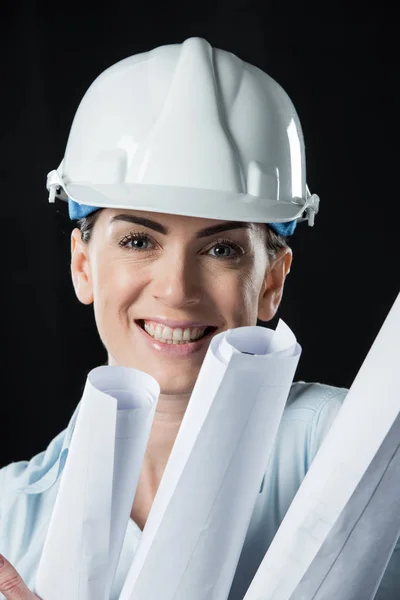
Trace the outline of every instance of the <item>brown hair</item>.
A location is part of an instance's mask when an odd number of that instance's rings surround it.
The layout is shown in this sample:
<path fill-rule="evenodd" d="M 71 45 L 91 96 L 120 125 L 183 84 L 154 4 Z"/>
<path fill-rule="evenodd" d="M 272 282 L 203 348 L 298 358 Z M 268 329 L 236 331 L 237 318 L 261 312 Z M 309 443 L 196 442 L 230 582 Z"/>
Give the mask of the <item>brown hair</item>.
<path fill-rule="evenodd" d="M 289 247 L 288 246 L 287 238 L 278 234 L 266 223 L 267 235 L 267 252 L 270 260 L 274 260 L 279 250 Z M 82 239 L 87 244 L 90 240 L 93 229 L 101 209 L 99 209 L 87 216 L 78 220 L 77 225 L 81 231 Z"/>

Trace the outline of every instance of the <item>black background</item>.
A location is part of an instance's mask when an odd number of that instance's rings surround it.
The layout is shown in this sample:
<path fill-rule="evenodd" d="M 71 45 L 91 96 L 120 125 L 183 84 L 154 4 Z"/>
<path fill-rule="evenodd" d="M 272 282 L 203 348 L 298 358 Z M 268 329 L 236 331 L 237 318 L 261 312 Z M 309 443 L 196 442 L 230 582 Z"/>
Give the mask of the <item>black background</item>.
<path fill-rule="evenodd" d="M 399 291 L 399 215 L 398 118 L 398 59 L 396 26 L 388 16 L 366 11 L 353 19 L 335 14 L 326 6 L 326 16 L 317 19 L 300 4 L 281 4 L 281 15 L 270 2 L 229 2 L 173 4 L 114 2 L 106 4 L 19 2 L 2 3 L 2 111 L 1 144 L 2 276 L 1 313 L 2 367 L 0 465 L 29 458 L 46 448 L 51 439 L 65 428 L 81 395 L 88 371 L 107 360 L 95 329 L 92 308 L 80 305 L 74 296 L 69 271 L 69 234 L 71 230 L 65 203 L 47 204 L 46 173 L 60 165 L 71 123 L 79 101 L 94 78 L 114 62 L 133 54 L 195 36 L 204 37 L 214 46 L 228 50 L 265 70 L 287 90 L 299 113 L 306 141 L 308 185 L 322 200 L 315 228 L 300 224 L 292 241 L 294 260 L 279 314 L 293 329 L 303 349 L 296 378 L 349 387 Z"/>

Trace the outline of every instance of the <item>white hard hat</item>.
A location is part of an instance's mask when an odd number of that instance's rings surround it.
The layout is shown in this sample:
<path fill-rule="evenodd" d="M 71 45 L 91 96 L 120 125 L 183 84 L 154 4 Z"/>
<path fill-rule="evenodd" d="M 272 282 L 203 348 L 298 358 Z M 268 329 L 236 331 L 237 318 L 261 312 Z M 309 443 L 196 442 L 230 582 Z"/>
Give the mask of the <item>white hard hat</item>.
<path fill-rule="evenodd" d="M 124 59 L 107 69 L 93 82 L 80 103 L 71 128 L 64 158 L 59 167 L 48 174 L 47 183 L 51 203 L 57 197 L 91 207 L 125 208 L 225 220 L 284 223 L 295 220 L 307 220 L 312 226 L 319 203 L 318 196 L 310 194 L 306 185 L 305 152 L 301 126 L 295 108 L 285 91 L 266 73 L 229 52 L 213 48 L 203 38 L 191 38 L 180 44 L 168 45 Z"/>

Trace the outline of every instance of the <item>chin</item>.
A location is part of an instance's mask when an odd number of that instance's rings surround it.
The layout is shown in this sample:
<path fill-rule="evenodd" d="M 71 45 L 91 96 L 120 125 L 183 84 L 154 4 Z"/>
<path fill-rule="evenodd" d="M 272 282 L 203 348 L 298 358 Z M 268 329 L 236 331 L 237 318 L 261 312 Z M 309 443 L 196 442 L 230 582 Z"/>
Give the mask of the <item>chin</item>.
<path fill-rule="evenodd" d="M 177 396 L 182 395 L 189 395 L 192 393 L 196 380 L 196 379 L 188 381 L 187 377 L 184 378 L 184 380 L 179 380 L 179 377 L 168 378 L 168 380 L 164 380 L 164 378 L 153 375 L 158 382 L 160 386 L 160 394 L 163 395 Z"/>
<path fill-rule="evenodd" d="M 193 369 L 194 372 L 190 375 L 186 372 L 184 376 L 183 376 L 170 370 L 167 375 L 163 369 L 161 369 L 162 372 L 149 369 L 135 361 L 121 357 L 118 360 L 109 354 L 108 359 L 108 366 L 122 366 L 135 369 L 146 373 L 155 379 L 158 383 L 160 387 L 160 395 L 187 395 L 192 393 L 195 384 L 200 371 L 200 367 Z"/>

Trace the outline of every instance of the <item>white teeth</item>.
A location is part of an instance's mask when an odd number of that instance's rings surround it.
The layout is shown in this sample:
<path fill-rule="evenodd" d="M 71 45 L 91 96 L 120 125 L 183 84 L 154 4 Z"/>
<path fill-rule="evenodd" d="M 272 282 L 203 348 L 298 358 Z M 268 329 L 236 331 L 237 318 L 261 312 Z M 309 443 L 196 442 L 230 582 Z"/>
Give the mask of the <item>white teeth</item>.
<path fill-rule="evenodd" d="M 182 330 L 183 329 L 177 328 L 173 330 L 173 334 L 172 339 L 175 341 L 182 341 Z"/>
<path fill-rule="evenodd" d="M 162 332 L 162 339 L 168 340 L 172 339 L 172 334 L 173 330 L 169 327 L 164 327 L 163 331 Z"/>
<path fill-rule="evenodd" d="M 196 328 L 176 328 L 174 329 L 167 326 L 163 326 L 159 324 L 149 323 L 145 321 L 144 326 L 145 331 L 153 338 L 160 340 L 164 343 L 170 343 L 179 344 L 193 341 L 201 337 L 206 329 L 206 327 Z"/>

